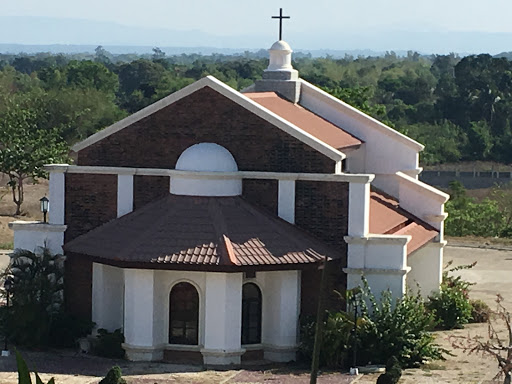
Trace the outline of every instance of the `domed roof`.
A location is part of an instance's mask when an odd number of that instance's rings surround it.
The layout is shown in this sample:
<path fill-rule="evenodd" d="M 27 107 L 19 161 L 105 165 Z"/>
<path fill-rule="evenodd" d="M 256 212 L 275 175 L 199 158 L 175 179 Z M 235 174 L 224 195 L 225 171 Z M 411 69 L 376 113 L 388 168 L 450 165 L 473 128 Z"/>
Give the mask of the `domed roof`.
<path fill-rule="evenodd" d="M 176 164 L 176 170 L 188 171 L 219 172 L 237 172 L 238 168 L 235 160 L 229 151 L 220 145 L 212 143 L 200 143 L 187 148 L 180 156 Z M 204 178 L 200 176 L 195 177 L 192 175 L 176 175 L 171 177 L 170 188 L 171 194 L 179 195 L 200 196 L 236 196 L 241 195 L 242 189 L 242 182 L 241 178 L 228 179 L 220 178 Z"/>
<path fill-rule="evenodd" d="M 283 40 L 279 40 L 274 43 L 270 49 L 271 50 L 291 51 L 292 51 L 291 47 L 290 46 L 287 42 Z"/>
<path fill-rule="evenodd" d="M 228 172 L 239 171 L 235 160 L 229 151 L 220 145 L 213 143 L 200 143 L 187 148 L 180 156 L 176 164 L 176 170 L 201 171 Z"/>

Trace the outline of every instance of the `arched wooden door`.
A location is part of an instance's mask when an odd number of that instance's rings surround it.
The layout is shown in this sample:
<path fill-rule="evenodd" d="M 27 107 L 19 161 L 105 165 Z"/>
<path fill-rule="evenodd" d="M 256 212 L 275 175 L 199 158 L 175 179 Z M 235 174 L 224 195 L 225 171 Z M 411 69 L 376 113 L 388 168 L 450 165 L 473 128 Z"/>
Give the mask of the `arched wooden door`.
<path fill-rule="evenodd" d="M 177 344 L 198 345 L 199 314 L 199 296 L 195 287 L 189 283 L 183 282 L 175 285 L 171 290 L 169 300 L 169 344 Z"/>
<path fill-rule="evenodd" d="M 243 285 L 242 292 L 242 318 L 241 341 L 241 345 L 252 344 L 257 344 L 261 343 L 262 306 L 262 296 L 259 287 L 253 283 L 247 283 Z"/>

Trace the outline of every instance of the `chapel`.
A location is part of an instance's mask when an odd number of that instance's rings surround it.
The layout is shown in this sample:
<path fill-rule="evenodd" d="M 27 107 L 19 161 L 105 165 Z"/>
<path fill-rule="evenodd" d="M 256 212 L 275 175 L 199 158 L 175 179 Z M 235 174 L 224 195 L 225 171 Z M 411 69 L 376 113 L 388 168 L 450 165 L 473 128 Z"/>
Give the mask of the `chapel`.
<path fill-rule="evenodd" d="M 395 297 L 401 297 L 409 286 L 427 295 L 438 289 L 442 277 L 444 204 L 449 196 L 418 180 L 420 144 L 300 78 L 292 63 L 292 48 L 281 39 L 271 46 L 269 64 L 261 79 L 240 92 L 209 75 L 74 145 L 76 163 L 45 166 L 50 175 L 50 223 L 14 221 L 15 247 L 32 250 L 46 244 L 54 253 L 65 253 L 65 306 L 71 312 L 93 320 L 97 327 L 112 331 L 121 327 L 125 337 L 124 349 L 130 360 L 175 360 L 185 357 L 210 365 L 229 365 L 252 359 L 285 362 L 295 360 L 299 341 L 299 320 L 316 312 L 321 266 L 326 259 L 329 270 L 329 290 L 343 291 L 360 285 L 363 273 L 374 293 L 389 289 Z M 342 308 L 346 304 L 334 297 L 329 299 L 329 306 Z"/>

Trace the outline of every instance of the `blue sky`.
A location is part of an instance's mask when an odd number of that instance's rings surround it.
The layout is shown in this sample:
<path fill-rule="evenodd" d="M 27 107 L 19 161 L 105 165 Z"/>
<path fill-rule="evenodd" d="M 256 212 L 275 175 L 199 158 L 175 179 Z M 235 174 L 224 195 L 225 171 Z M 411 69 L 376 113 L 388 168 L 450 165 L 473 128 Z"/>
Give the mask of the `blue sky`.
<path fill-rule="evenodd" d="M 306 47 L 314 42 L 316 46 L 307 48 L 327 48 L 338 42 L 336 49 L 343 49 L 343 39 L 354 39 L 354 35 L 377 33 L 381 30 L 407 32 L 441 32 L 466 31 L 512 33 L 512 23 L 509 18 L 512 13 L 512 2 L 501 0 L 442 0 L 416 1 L 406 0 L 326 1 L 282 0 L 278 2 L 267 0 L 248 1 L 244 0 L 224 0 L 216 1 L 194 0 L 70 0 L 0 0 L 0 16 L 28 16 L 81 19 L 111 22 L 131 26 L 147 28 L 163 28 L 175 30 L 197 30 L 216 35 L 259 36 L 262 41 L 276 40 L 277 34 L 277 22 L 269 18 L 282 7 L 285 13 L 293 18 L 284 24 L 284 39 L 293 41 L 300 38 Z M 336 40 L 322 41 L 322 36 L 335 36 Z"/>

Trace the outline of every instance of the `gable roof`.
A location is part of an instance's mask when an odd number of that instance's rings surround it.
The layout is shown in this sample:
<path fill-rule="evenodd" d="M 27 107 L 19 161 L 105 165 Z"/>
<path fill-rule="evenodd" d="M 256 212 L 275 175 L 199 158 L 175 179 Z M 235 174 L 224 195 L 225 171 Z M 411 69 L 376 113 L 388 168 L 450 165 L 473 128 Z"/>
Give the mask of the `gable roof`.
<path fill-rule="evenodd" d="M 182 266 L 192 267 L 197 266 L 206 267 L 210 270 L 244 267 L 270 267 L 295 268 L 299 265 L 322 262 L 324 256 L 335 258 L 341 257 L 338 251 L 332 250 L 321 242 L 292 225 L 252 206 L 241 197 L 205 197 L 183 196 L 169 194 L 169 195 L 138 210 L 114 220 L 68 242 L 63 247 L 66 252 L 88 255 L 107 263 L 130 263 L 145 264 L 151 268 L 162 268 L 171 269 Z"/>
<path fill-rule="evenodd" d="M 327 105 L 342 114 L 359 121 L 364 120 L 365 126 L 378 131 L 411 148 L 416 151 L 422 151 L 425 146 L 392 128 L 356 108 L 333 96 L 314 85 L 302 79 L 299 79 L 301 83 L 301 95 L 304 93 L 308 93 L 316 98 L 319 102 Z M 345 131 L 349 131 L 348 127 L 344 127 Z M 316 112 L 313 108 L 310 109 Z"/>
<path fill-rule="evenodd" d="M 245 96 L 241 93 L 228 86 L 212 76 L 207 76 L 192 84 L 183 88 L 106 128 L 90 136 L 72 147 L 73 151 L 77 152 L 121 130 L 146 117 L 186 97 L 200 89 L 205 87 L 209 87 L 241 106 L 309 146 L 335 161 L 339 161 L 345 159 L 346 155 L 313 135 L 297 126 Z"/>
<path fill-rule="evenodd" d="M 357 147 L 361 145 L 362 141 L 330 122 L 297 104 L 295 104 L 282 98 L 273 92 L 256 92 L 254 93 L 243 93 L 247 97 L 280 116 L 295 125 L 333 147 L 340 150 Z"/>

